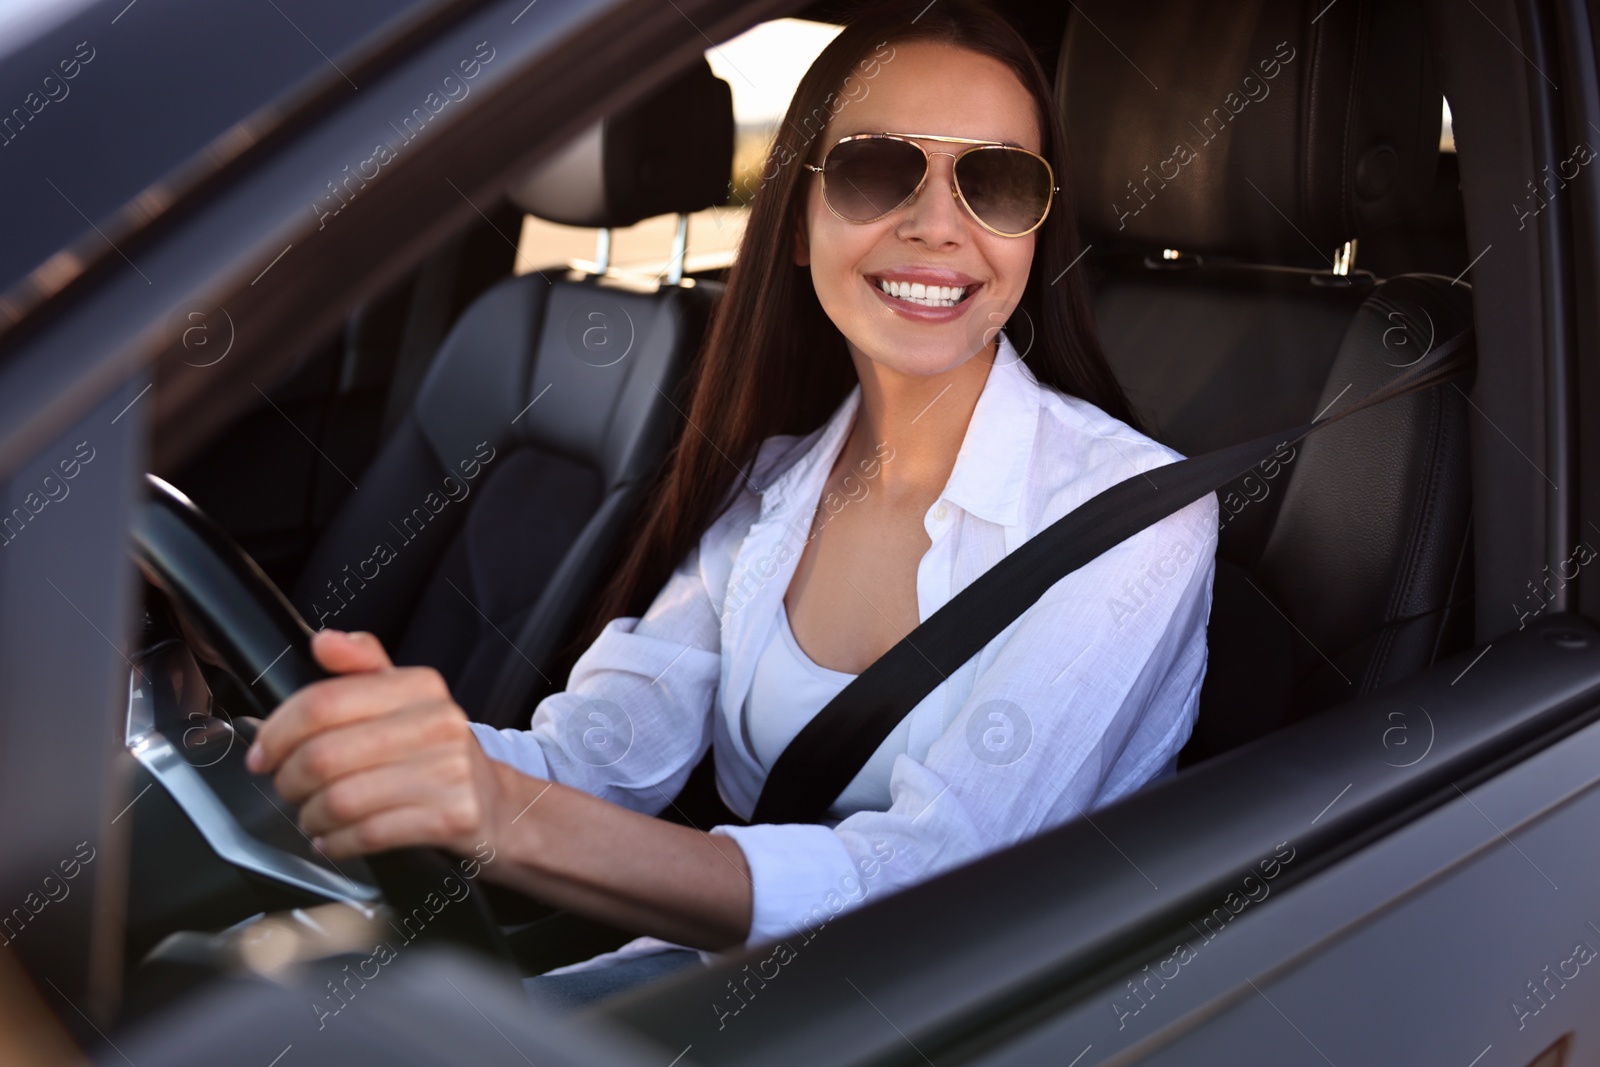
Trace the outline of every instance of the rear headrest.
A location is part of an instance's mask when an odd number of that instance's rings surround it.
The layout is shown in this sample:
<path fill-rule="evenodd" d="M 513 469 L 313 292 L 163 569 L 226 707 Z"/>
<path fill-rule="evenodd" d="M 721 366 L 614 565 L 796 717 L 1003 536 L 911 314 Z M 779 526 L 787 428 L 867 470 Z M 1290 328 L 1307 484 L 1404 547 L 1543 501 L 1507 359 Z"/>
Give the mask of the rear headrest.
<path fill-rule="evenodd" d="M 1086 240 L 1245 256 L 1279 263 L 1324 261 L 1340 244 L 1399 219 L 1429 193 L 1437 160 L 1442 100 L 1427 59 L 1421 0 L 1138 0 L 1078 0 L 1063 41 L 1056 88 L 1064 116 L 1081 223 Z"/>
<path fill-rule="evenodd" d="M 601 120 L 507 191 L 512 201 L 524 210 L 552 222 L 585 227 L 624 227 L 655 215 L 697 211 L 726 201 L 732 172 L 734 129 L 731 91 L 702 57 L 686 72 L 625 111 Z"/>

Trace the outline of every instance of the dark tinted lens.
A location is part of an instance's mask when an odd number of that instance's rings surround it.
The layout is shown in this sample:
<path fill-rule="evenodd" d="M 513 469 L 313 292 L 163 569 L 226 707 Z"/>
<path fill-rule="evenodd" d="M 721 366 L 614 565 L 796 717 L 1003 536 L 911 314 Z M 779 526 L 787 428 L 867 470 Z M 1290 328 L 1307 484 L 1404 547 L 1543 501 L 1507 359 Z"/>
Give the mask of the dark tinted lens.
<path fill-rule="evenodd" d="M 926 158 L 917 147 L 907 142 L 883 138 L 871 138 L 840 143 L 831 150 L 825 160 L 825 194 L 832 209 L 847 220 L 863 222 L 877 219 L 892 211 L 908 198 L 922 179 L 926 169 Z"/>
<path fill-rule="evenodd" d="M 1052 181 L 1049 170 L 1042 160 L 1024 151 L 1002 147 L 976 149 L 960 157 L 956 167 L 956 179 L 962 194 L 976 216 L 994 230 L 1007 234 L 1020 234 L 1032 228 L 1044 217 L 1050 202 Z"/>

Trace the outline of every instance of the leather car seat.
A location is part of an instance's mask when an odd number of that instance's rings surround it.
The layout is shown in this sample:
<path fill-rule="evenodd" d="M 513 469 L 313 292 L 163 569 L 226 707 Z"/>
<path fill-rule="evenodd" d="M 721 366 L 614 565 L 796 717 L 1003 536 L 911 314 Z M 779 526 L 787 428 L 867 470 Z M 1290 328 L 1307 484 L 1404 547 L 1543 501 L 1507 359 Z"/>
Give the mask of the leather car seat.
<path fill-rule="evenodd" d="M 720 285 L 702 280 L 643 285 L 569 270 L 565 278 L 552 271 L 506 279 L 479 296 L 451 327 L 411 404 L 313 550 L 291 597 L 312 626 L 367 630 L 381 637 L 397 662 L 438 668 L 470 717 L 499 726 L 526 725 L 539 697 L 564 683 L 554 661 L 633 517 L 681 422 L 681 383 L 700 345 Z M 539 217 L 570 225 L 611 229 L 668 212 L 684 214 L 724 202 L 731 172 L 734 122 L 729 88 L 703 60 L 645 101 L 594 126 L 507 192 L 512 202 Z"/>
<path fill-rule="evenodd" d="M 1441 97 L 1430 73 L 1420 0 L 1217 4 L 1195 0 L 1159 0 L 1146 4 L 1082 0 L 1064 35 L 1057 74 L 1099 331 L 1108 356 L 1152 436 L 1189 455 L 1295 425 L 1363 395 L 1472 321 L 1468 288 L 1448 278 L 1422 274 L 1379 279 L 1337 260 L 1358 250 L 1357 239 L 1397 224 L 1427 195 L 1438 159 Z M 1296 718 L 1400 680 L 1454 650 L 1464 637 L 1452 622 L 1471 573 L 1466 382 L 1446 384 L 1360 413 L 1305 440 L 1219 494 L 1223 517 L 1199 720 L 1180 764 L 1217 754 Z"/>

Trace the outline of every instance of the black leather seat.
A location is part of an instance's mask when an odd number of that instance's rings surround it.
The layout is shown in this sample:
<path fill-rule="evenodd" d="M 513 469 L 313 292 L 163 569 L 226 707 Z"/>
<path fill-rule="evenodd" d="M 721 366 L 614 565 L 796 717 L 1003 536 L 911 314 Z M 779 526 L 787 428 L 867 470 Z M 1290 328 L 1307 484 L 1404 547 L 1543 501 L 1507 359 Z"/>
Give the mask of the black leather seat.
<path fill-rule="evenodd" d="M 1139 3 L 1081 0 L 1064 36 L 1058 75 L 1099 326 L 1108 355 L 1152 435 L 1188 455 L 1298 424 L 1363 395 L 1471 321 L 1468 289 L 1446 277 L 1414 275 L 1381 280 L 1359 270 L 1334 271 L 1337 249 L 1402 220 L 1428 192 L 1437 162 L 1441 101 L 1428 67 L 1420 2 L 1355 0 L 1226 5 L 1185 0 Z M 1225 491 L 1201 720 L 1181 762 L 1187 764 L 1253 738 L 1297 716 L 1356 697 L 1423 668 L 1464 639 L 1451 621 L 1470 580 L 1467 406 L 1463 391 L 1449 383 L 1356 415 L 1311 437 Z"/>
<path fill-rule="evenodd" d="M 500 726 L 525 725 L 540 695 L 564 683 L 555 660 L 681 423 L 679 386 L 698 350 L 719 285 L 702 281 L 645 286 L 571 272 L 549 279 L 537 272 L 505 280 L 480 296 L 451 328 L 408 410 L 317 545 L 291 597 L 312 625 L 369 630 L 383 639 L 398 663 L 434 665 L 472 718 Z M 729 88 L 703 62 L 629 111 L 597 125 L 509 192 L 512 201 L 533 214 L 568 225 L 618 228 L 661 213 L 697 211 L 724 201 L 732 166 L 733 120 Z"/>

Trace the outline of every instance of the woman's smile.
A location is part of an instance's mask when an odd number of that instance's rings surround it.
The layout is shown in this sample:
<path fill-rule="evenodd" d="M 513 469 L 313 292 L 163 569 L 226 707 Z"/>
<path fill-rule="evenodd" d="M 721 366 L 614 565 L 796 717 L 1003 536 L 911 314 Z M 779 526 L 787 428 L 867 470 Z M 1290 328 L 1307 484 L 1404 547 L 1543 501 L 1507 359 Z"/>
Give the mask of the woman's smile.
<path fill-rule="evenodd" d="M 865 275 L 865 281 L 889 310 L 913 321 L 942 323 L 964 316 L 973 303 L 972 297 L 982 288 L 983 283 L 967 274 L 957 271 L 919 267 L 891 268 Z"/>

